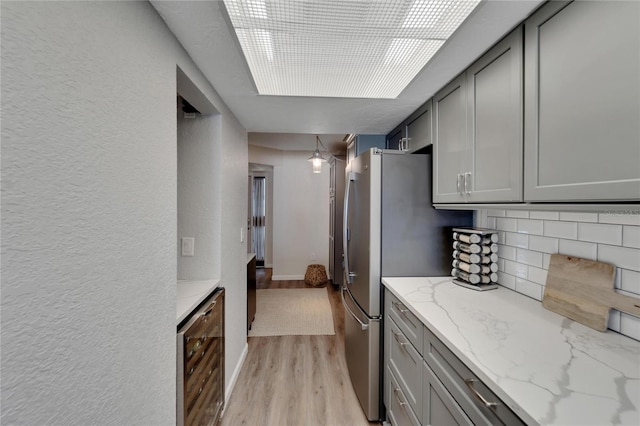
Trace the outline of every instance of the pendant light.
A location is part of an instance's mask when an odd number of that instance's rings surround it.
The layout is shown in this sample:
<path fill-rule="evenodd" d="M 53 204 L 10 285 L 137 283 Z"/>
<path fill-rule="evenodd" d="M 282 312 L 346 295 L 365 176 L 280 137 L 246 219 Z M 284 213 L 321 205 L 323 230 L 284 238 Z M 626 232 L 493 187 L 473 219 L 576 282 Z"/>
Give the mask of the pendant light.
<path fill-rule="evenodd" d="M 322 167 L 322 163 L 327 161 L 322 155 L 319 150 L 319 143 L 321 143 L 319 138 L 316 134 L 316 149 L 313 153 L 308 159 L 308 161 L 312 162 L 313 173 L 321 173 Z"/>

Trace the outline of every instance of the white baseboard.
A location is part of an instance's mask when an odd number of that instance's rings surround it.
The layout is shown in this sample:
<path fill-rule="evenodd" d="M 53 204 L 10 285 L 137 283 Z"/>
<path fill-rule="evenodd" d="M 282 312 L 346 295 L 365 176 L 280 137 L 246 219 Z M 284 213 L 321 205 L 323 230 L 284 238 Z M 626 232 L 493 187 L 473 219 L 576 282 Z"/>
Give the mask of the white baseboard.
<path fill-rule="evenodd" d="M 304 280 L 304 275 L 273 275 L 272 278 L 272 280 Z"/>
<path fill-rule="evenodd" d="M 248 352 L 248 343 L 246 343 L 240 358 L 235 368 L 228 386 L 225 392 L 225 407 L 227 407 L 229 399 L 234 388 L 237 382 L 239 375 L 247 356 Z"/>
<path fill-rule="evenodd" d="M 271 264 L 266 264 L 265 263 L 264 268 L 273 268 L 273 265 Z"/>

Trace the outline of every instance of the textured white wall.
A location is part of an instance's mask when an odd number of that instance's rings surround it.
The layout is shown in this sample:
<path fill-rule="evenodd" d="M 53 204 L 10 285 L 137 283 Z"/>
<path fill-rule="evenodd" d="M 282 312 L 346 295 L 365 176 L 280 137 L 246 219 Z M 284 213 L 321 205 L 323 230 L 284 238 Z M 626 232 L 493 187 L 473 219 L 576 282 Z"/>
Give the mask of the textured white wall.
<path fill-rule="evenodd" d="M 227 289 L 225 313 L 225 363 L 225 378 L 227 385 L 227 398 L 239 374 L 241 365 L 247 350 L 246 328 L 247 324 L 247 278 L 246 269 L 247 251 L 246 238 L 240 243 L 240 229 L 246 228 L 247 202 L 248 151 L 247 144 L 247 132 L 233 119 L 223 119 L 221 138 L 222 146 L 221 194 L 222 210 L 222 236 L 221 279 L 222 284 Z"/>
<path fill-rule="evenodd" d="M 254 163 L 273 165 L 273 279 L 303 279 L 307 265 L 311 263 L 319 263 L 328 268 L 329 202 L 329 164 L 323 164 L 322 174 L 313 174 L 311 165 L 307 160 L 311 152 L 281 151 L 249 145 L 249 160 Z M 311 261 L 314 253 L 315 260 Z"/>
<path fill-rule="evenodd" d="M 198 115 L 194 118 L 185 118 L 183 113 L 179 110 L 177 120 L 177 175 L 177 278 L 183 280 L 205 280 L 220 277 L 221 209 L 219 199 L 221 192 L 221 177 L 222 161 L 220 128 L 221 124 L 220 115 Z M 181 237 L 195 237 L 194 257 L 184 257 L 181 254 Z"/>
<path fill-rule="evenodd" d="M 176 64 L 186 73 L 221 113 L 224 156 L 219 204 L 223 205 L 220 273 L 227 291 L 227 386 L 246 348 L 245 248 L 236 235 L 246 213 L 247 135 L 150 5 L 144 2 L 1 2 L 2 35 L 2 278 L 0 298 L 2 313 L 1 424 L 156 425 L 175 423 L 176 243 Z"/>

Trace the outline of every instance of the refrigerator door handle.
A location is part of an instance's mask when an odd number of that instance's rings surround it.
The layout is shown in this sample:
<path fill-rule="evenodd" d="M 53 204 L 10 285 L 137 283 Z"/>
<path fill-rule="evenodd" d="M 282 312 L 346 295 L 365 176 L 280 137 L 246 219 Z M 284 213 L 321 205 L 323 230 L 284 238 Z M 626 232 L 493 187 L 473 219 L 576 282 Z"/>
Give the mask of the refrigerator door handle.
<path fill-rule="evenodd" d="M 341 289 L 341 294 L 343 305 L 348 313 L 359 323 L 361 328 L 363 331 L 367 330 L 369 326 L 358 318 L 348 305 L 347 301 L 345 300 L 345 296 L 344 294 L 346 290 L 347 289 L 343 286 Z"/>
<path fill-rule="evenodd" d="M 351 182 L 356 180 L 356 176 L 354 172 L 348 172 L 346 181 L 344 201 L 343 233 L 344 272 L 345 278 L 345 284 L 352 284 L 355 273 L 350 272 L 348 248 L 349 243 L 348 211 L 349 213 L 349 199 Z"/>

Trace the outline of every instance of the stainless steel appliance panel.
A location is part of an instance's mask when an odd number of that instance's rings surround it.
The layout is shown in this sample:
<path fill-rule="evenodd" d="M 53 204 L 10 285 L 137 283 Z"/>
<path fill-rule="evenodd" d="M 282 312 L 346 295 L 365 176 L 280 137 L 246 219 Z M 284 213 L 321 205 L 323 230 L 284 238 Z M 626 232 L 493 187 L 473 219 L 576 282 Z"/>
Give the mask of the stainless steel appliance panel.
<path fill-rule="evenodd" d="M 432 167 L 430 155 L 420 154 L 404 155 L 400 154 L 390 155 L 386 151 L 382 157 L 382 184 L 381 194 L 382 222 L 381 229 L 382 235 L 381 276 L 449 276 L 451 268 L 450 252 L 446 248 L 451 246 L 451 228 L 455 226 L 472 226 L 472 215 L 465 211 L 457 211 L 437 210 L 432 207 L 431 192 Z"/>
<path fill-rule="evenodd" d="M 381 156 L 373 154 L 370 149 L 353 160 L 350 164 L 347 179 L 347 184 L 349 188 L 348 212 L 346 216 L 346 226 L 348 230 L 348 238 L 347 251 L 350 279 L 345 279 L 349 290 L 360 307 L 370 317 L 381 316 L 380 288 L 381 194 Z"/>
<path fill-rule="evenodd" d="M 381 384 L 380 367 L 381 352 L 380 348 L 381 330 L 381 319 L 370 319 L 357 305 L 347 290 L 343 287 L 341 291 L 345 308 L 345 350 L 347 364 L 354 390 L 366 416 L 371 421 L 376 421 L 382 418 L 380 395 Z"/>

